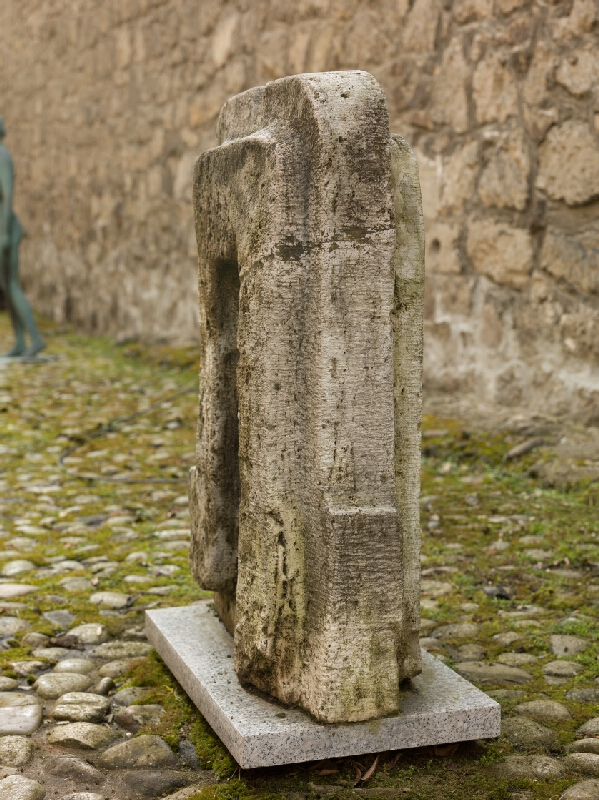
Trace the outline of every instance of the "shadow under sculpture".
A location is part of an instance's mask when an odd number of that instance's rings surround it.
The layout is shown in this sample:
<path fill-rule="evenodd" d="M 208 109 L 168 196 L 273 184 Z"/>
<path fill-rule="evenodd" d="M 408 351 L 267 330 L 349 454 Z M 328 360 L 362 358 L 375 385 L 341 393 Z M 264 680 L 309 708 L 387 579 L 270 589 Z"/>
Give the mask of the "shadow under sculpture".
<path fill-rule="evenodd" d="M 33 358 L 46 347 L 36 325 L 31 308 L 19 283 L 19 246 L 23 236 L 21 224 L 13 210 L 14 172 L 13 160 L 10 153 L 4 144 L 5 129 L 3 120 L 0 116 L 0 288 L 5 296 L 11 319 L 15 340 L 13 347 L 3 357 L 18 357 Z M 30 336 L 30 346 L 26 347 L 25 332 Z"/>
<path fill-rule="evenodd" d="M 197 465 L 189 474 L 192 527 L 191 568 L 201 586 L 215 591 L 216 610 L 234 636 L 234 665 L 240 680 L 287 704 L 299 705 L 321 722 L 365 721 L 398 711 L 401 681 L 420 673 L 419 624 L 419 491 L 424 248 L 420 185 L 415 157 L 403 139 L 389 133 L 387 105 L 381 88 L 369 73 L 356 71 L 299 75 L 282 79 L 232 97 L 221 110 L 218 127 L 220 145 L 198 158 L 194 179 L 194 209 L 198 245 L 201 346 Z"/>

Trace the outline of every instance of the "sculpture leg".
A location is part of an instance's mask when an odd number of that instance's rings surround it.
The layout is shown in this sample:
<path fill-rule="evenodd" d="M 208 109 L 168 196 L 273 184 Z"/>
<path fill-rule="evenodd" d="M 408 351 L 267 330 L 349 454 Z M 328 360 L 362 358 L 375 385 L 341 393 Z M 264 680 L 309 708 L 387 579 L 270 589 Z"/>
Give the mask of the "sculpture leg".
<path fill-rule="evenodd" d="M 2 357 L 10 357 L 21 356 L 25 351 L 24 327 L 20 321 L 14 309 L 9 289 L 10 283 L 10 275 L 11 269 L 10 265 L 11 259 L 11 254 L 7 253 L 5 258 L 0 257 L 0 287 L 6 299 L 7 304 L 15 337 L 15 343 L 9 351 L 4 353 Z"/>
<path fill-rule="evenodd" d="M 34 319 L 32 310 L 21 288 L 18 278 L 18 246 L 12 245 L 9 261 L 9 268 L 7 293 L 16 340 L 14 346 L 7 356 L 18 356 L 33 357 L 45 348 L 45 343 L 40 334 Z M 25 348 L 24 330 L 28 331 L 31 341 L 30 346 Z"/>

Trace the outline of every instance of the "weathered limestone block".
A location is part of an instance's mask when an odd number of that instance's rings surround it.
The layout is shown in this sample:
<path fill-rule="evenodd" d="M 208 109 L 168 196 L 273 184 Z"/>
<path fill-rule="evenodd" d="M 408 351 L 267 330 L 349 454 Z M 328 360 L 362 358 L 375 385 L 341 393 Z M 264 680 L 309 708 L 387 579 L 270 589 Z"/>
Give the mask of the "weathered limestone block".
<path fill-rule="evenodd" d="M 444 52 L 442 68 L 435 75 L 432 93 L 432 106 L 431 115 L 433 120 L 439 124 L 448 123 L 457 133 L 464 133 L 468 128 L 468 107 L 467 84 L 469 72 L 469 67 L 464 55 L 461 37 L 455 36 Z M 447 102 L 448 97 L 452 97 L 452 103 Z"/>
<path fill-rule="evenodd" d="M 525 209 L 528 203 L 529 191 L 528 185 L 530 170 L 530 159 L 524 133 L 521 128 L 515 128 L 506 134 L 498 143 L 497 147 L 490 157 L 481 175 L 478 188 L 479 194 L 484 206 L 488 207 Z"/>
<path fill-rule="evenodd" d="M 412 152 L 400 137 L 390 137 L 385 99 L 379 84 L 366 72 L 306 74 L 282 79 L 231 98 L 220 111 L 219 146 L 198 158 L 194 180 L 194 206 L 198 246 L 201 343 L 197 465 L 190 474 L 192 529 L 191 567 L 201 586 L 214 590 L 222 620 L 234 631 L 236 672 L 241 680 L 288 703 L 299 704 L 321 721 L 353 721 L 377 717 L 398 710 L 400 681 L 419 673 L 419 444 L 424 236 L 417 166 Z"/>
<path fill-rule="evenodd" d="M 441 202 L 440 213 L 443 216 L 462 213 L 465 204 L 474 196 L 477 175 L 479 170 L 478 151 L 478 142 L 470 142 L 462 148 L 457 150 L 449 157 L 444 165 L 441 189 Z"/>
<path fill-rule="evenodd" d="M 587 230 L 578 232 L 556 231 L 549 231 L 544 239 L 541 255 L 541 267 L 559 280 L 563 281 L 584 295 L 599 294 L 599 226 L 595 225 Z"/>
<path fill-rule="evenodd" d="M 512 74 L 508 67 L 503 65 L 499 53 L 492 52 L 477 64 L 472 80 L 473 95 L 476 106 L 477 119 L 479 123 L 492 122 L 498 121 L 503 122 L 518 113 L 518 95 L 516 83 Z"/>
<path fill-rule="evenodd" d="M 562 59 L 556 74 L 556 81 L 574 96 L 581 98 L 591 93 L 599 79 L 599 57 L 593 49 L 579 51 Z"/>
<path fill-rule="evenodd" d="M 552 199 L 564 199 L 567 204 L 572 206 L 584 203 L 593 198 L 599 196 L 599 145 L 589 126 L 581 122 L 570 120 L 550 130 L 539 150 L 540 162 L 537 183 L 538 188 L 544 189 Z"/>
<path fill-rule="evenodd" d="M 482 220 L 470 223 L 467 236 L 467 251 L 477 272 L 488 277 L 497 283 L 517 288 L 521 288 L 526 285 L 533 266 L 533 252 L 530 234 L 527 230 L 512 228 L 500 223 Z"/>

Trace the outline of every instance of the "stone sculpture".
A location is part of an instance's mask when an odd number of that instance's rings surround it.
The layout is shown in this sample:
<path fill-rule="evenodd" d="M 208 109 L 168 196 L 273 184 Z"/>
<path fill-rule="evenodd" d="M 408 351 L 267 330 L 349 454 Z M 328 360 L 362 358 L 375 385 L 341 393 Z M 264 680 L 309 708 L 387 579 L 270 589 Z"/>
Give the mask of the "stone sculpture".
<path fill-rule="evenodd" d="M 11 154 L 3 143 L 5 133 L 4 120 L 0 116 L 0 287 L 5 296 L 11 319 L 15 340 L 14 346 L 3 356 L 11 358 L 18 357 L 33 358 L 46 347 L 36 325 L 31 308 L 20 285 L 18 276 L 19 260 L 19 247 L 23 234 L 22 226 L 13 210 L 14 170 Z M 26 346 L 25 335 L 26 331 L 30 338 L 30 346 Z"/>
<path fill-rule="evenodd" d="M 420 186 L 415 158 L 403 138 L 390 136 L 385 96 L 374 78 L 363 71 L 294 75 L 248 91 L 229 100 L 222 109 L 218 129 L 220 145 L 199 157 L 194 178 L 194 205 L 199 257 L 201 352 L 197 463 L 190 476 L 192 528 L 191 569 L 202 587 L 213 590 L 219 615 L 234 635 L 235 669 L 240 680 L 285 703 L 299 705 L 322 722 L 360 721 L 398 712 L 401 682 L 419 673 L 419 487 L 424 249 Z"/>

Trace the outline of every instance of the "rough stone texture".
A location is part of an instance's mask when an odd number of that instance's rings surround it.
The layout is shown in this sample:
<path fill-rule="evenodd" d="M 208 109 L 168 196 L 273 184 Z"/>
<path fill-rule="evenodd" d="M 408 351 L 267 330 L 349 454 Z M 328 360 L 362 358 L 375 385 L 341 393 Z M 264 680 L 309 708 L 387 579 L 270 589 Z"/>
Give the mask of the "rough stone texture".
<path fill-rule="evenodd" d="M 399 714 L 371 722 L 335 725 L 319 723 L 298 708 L 286 709 L 242 688 L 233 668 L 233 639 L 206 602 L 187 607 L 146 611 L 146 630 L 148 637 L 186 692 L 196 704 L 213 729 L 243 768 L 261 767 L 346 756 L 357 753 L 370 753 L 480 738 L 493 738 L 499 734 L 500 709 L 497 703 L 468 683 L 430 654 L 422 652 L 423 673 L 402 689 Z"/>
<path fill-rule="evenodd" d="M 45 699 L 54 699 L 69 692 L 83 692 L 92 685 L 92 680 L 85 675 L 74 673 L 55 673 L 53 674 L 45 674 L 39 677 L 35 684 L 36 693 Z"/>
<path fill-rule="evenodd" d="M 516 713 L 533 718 L 542 722 L 546 721 L 550 722 L 570 719 L 572 715 L 567 708 L 558 702 L 546 699 L 538 699 L 521 704 L 515 707 Z"/>
<path fill-rule="evenodd" d="M 38 782 L 20 775 L 12 775 L 0 780 L 0 800 L 42 800 L 46 796 L 46 792 L 43 786 Z"/>
<path fill-rule="evenodd" d="M 574 784 L 566 789 L 564 793 L 560 796 L 560 800 L 599 800 L 599 780 L 586 780 Z"/>
<path fill-rule="evenodd" d="M 128 658 L 133 658 L 148 655 L 152 649 L 151 645 L 141 642 L 110 642 L 112 643 L 101 644 L 92 651 L 94 656 L 104 658 L 110 658 L 114 660 Z"/>
<path fill-rule="evenodd" d="M 567 679 L 575 677 L 583 670 L 583 665 L 565 660 L 556 660 L 544 665 L 542 669 L 544 675 L 558 678 Z"/>
<path fill-rule="evenodd" d="M 164 709 L 159 705 L 150 704 L 152 705 L 137 705 L 120 708 L 114 713 L 113 720 L 119 727 L 130 732 L 135 733 L 141 728 L 151 726 L 157 724 L 164 713 Z"/>
<path fill-rule="evenodd" d="M 102 753 L 98 761 L 98 765 L 108 769 L 127 768 L 163 768 L 176 766 L 177 758 L 165 741 L 158 736 L 150 735 L 143 735 L 136 738 L 115 745 Z"/>
<path fill-rule="evenodd" d="M 23 693 L 5 692 L 0 692 L 0 735 L 26 735 L 32 733 L 40 726 L 42 719 L 42 708 L 35 697 Z"/>
<path fill-rule="evenodd" d="M 172 770 L 155 770 L 138 769 L 123 771 L 120 776 L 123 783 L 134 793 L 134 797 L 143 800 L 152 800 L 158 796 L 162 797 L 165 792 L 170 792 L 180 787 L 185 786 L 194 781 L 195 777 L 192 773 Z"/>
<path fill-rule="evenodd" d="M 533 756 L 509 755 L 504 762 L 496 765 L 491 770 L 500 777 L 524 779 L 549 780 L 554 780 L 560 777 L 564 771 L 564 767 L 557 759 L 547 756 L 539 755 Z"/>
<path fill-rule="evenodd" d="M 69 635 L 76 636 L 81 644 L 88 644 L 88 645 L 105 643 L 108 639 L 108 633 L 106 627 L 97 623 L 87 623 L 82 625 L 74 627 L 69 631 Z"/>
<path fill-rule="evenodd" d="M 599 755 L 599 739 L 595 738 L 591 738 L 575 741 L 569 744 L 567 748 L 570 753 L 593 753 Z"/>
<path fill-rule="evenodd" d="M 293 76 L 251 90 L 227 101 L 218 120 L 220 146 L 199 157 L 194 178 L 194 205 L 198 246 L 201 346 L 197 465 L 190 477 L 192 531 L 191 568 L 204 588 L 216 590 L 220 615 L 235 631 L 235 667 L 240 679 L 287 703 L 301 705 L 322 722 L 365 720 L 398 711 L 401 680 L 419 673 L 419 438 L 424 237 L 417 165 L 405 141 L 389 135 L 387 107 L 381 88 L 369 73 L 355 71 Z"/>
<path fill-rule="evenodd" d="M 590 644 L 589 640 L 584 638 L 572 635 L 551 635 L 550 642 L 551 649 L 554 655 L 558 656 L 577 655 L 583 652 Z"/>
<path fill-rule="evenodd" d="M 495 223 L 488 221 L 473 221 L 469 227 L 467 237 L 467 251 L 475 269 L 495 282 L 515 288 L 521 288 L 528 283 L 533 264 L 533 253 L 531 236 L 527 230 L 512 228 L 502 223 Z"/>
<path fill-rule="evenodd" d="M 100 785 L 104 782 L 105 778 L 103 773 L 85 760 L 74 757 L 60 757 L 51 761 L 46 768 L 49 774 L 61 778 L 66 778 L 78 782 L 80 786 Z"/>
<path fill-rule="evenodd" d="M 100 695 L 90 693 L 78 692 L 71 692 L 61 696 L 58 700 L 53 711 L 53 718 L 60 720 L 67 720 L 75 722 L 98 722 L 102 721 L 110 709 L 111 703 L 109 699 Z"/>
<path fill-rule="evenodd" d="M 31 760 L 33 753 L 33 745 L 31 741 L 24 736 L 2 736 L 0 739 L 0 764 L 7 766 L 20 767 L 25 765 Z"/>
<path fill-rule="evenodd" d="M 576 732 L 577 736 L 599 736 L 599 717 L 595 717 L 590 719 L 578 728 Z"/>
<path fill-rule="evenodd" d="M 598 220 L 597 206 L 575 206 L 598 191 L 597 70 L 599 35 L 595 0 L 533 4 L 528 0 L 465 0 L 444 5 L 433 1 L 369 4 L 364 25 L 346 3 L 303 2 L 275 11 L 264 1 L 198 5 L 182 0 L 104 4 L 99 15 L 94 0 L 4 0 L 0 8 L 0 50 L 11 55 L 0 61 L 3 109 L 18 176 L 17 210 L 29 235 L 21 245 L 24 285 L 36 308 L 58 320 L 117 336 L 196 337 L 195 254 L 191 204 L 192 171 L 198 154 L 216 144 L 215 123 L 221 106 L 231 95 L 289 74 L 334 69 L 367 69 L 381 84 L 389 101 L 391 129 L 404 135 L 423 166 L 432 161 L 440 188 L 448 165 L 460 161 L 461 151 L 479 145 L 468 179 L 473 191 L 451 210 L 433 209 L 429 222 L 448 226 L 426 240 L 429 277 L 424 380 L 430 388 L 476 392 L 487 400 L 555 412 L 585 411 L 598 401 L 598 351 L 565 344 L 574 338 L 563 317 L 597 315 L 592 301 L 584 291 L 565 292 L 540 260 L 545 233 L 576 239 Z M 532 272 L 522 283 L 486 281 L 463 246 L 470 222 L 479 219 L 532 232 Z M 470 302 L 455 305 L 456 282 L 442 280 L 448 273 L 469 280 Z M 490 305 L 496 309 L 496 336 L 482 337 Z M 577 268 L 591 281 L 597 267 L 582 262 Z M 504 391 L 504 373 L 509 375 L 512 391 Z"/>
<path fill-rule="evenodd" d="M 75 673 L 85 675 L 93 671 L 96 665 L 88 659 L 80 658 L 67 658 L 58 662 L 52 672 L 59 673 Z"/>
<path fill-rule="evenodd" d="M 564 200 L 569 205 L 573 206 L 584 203 L 599 196 L 599 144 L 596 136 L 588 124 L 574 121 L 567 121 L 549 131 L 547 138 L 540 148 L 539 176 L 536 183 L 540 188 L 545 189 L 550 198 L 557 200 Z"/>
<path fill-rule="evenodd" d="M 514 748 L 527 750 L 542 747 L 549 747 L 555 742 L 556 736 L 554 731 L 532 720 L 525 718 L 519 718 L 509 717 L 503 719 L 501 725 L 502 736 L 506 738 Z"/>
<path fill-rule="evenodd" d="M 113 740 L 118 735 L 114 730 L 104 726 L 92 723 L 82 722 L 75 722 L 58 726 L 51 731 L 48 736 L 48 742 L 70 747 L 78 747 L 82 749 L 91 750 L 105 745 Z"/>
<path fill-rule="evenodd" d="M 522 684 L 532 680 L 532 675 L 521 668 L 496 663 L 478 662 L 473 662 L 456 663 L 455 668 L 460 674 L 476 683 L 487 684 L 500 684 L 509 683 Z"/>
<path fill-rule="evenodd" d="M 594 753 L 586 751 L 588 752 L 576 752 L 572 753 L 565 758 L 565 763 L 567 767 L 574 771 L 595 776 L 599 776 L 599 754 Z"/>

